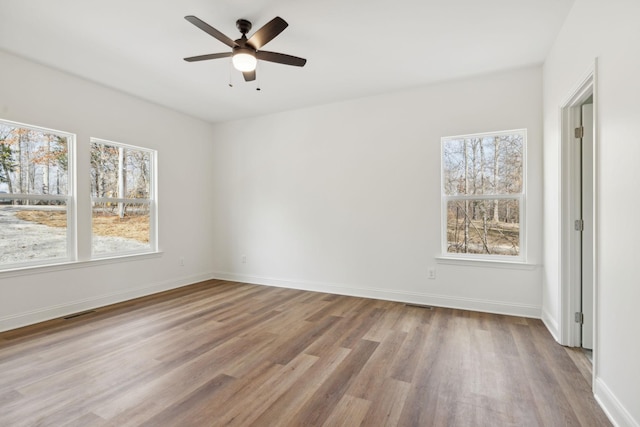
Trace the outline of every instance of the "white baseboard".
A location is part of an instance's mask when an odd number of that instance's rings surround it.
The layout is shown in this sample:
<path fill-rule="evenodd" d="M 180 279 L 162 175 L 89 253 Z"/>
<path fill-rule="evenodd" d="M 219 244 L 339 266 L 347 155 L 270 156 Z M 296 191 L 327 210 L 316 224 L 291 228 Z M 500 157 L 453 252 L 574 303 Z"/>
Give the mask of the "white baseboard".
<path fill-rule="evenodd" d="M 214 278 L 218 279 L 255 284 L 337 294 L 376 299 L 460 309 L 533 318 L 540 318 L 541 312 L 541 307 L 532 305 L 520 304 L 498 301 L 485 300 L 433 294 L 397 291 L 397 290 L 360 287 L 341 284 L 309 282 L 270 278 L 223 272 L 214 272 Z"/>
<path fill-rule="evenodd" d="M 543 309 L 541 319 L 552 336 L 560 344 L 560 337 L 558 324 L 556 319 L 553 318 L 547 310 Z"/>
<path fill-rule="evenodd" d="M 537 306 L 495 301 L 423 293 L 399 292 L 395 290 L 359 287 L 337 284 L 286 280 L 234 274 L 235 273 L 215 272 L 186 277 L 163 282 L 135 289 L 103 295 L 4 317 L 0 317 L 0 332 L 9 330 L 116 303 L 212 279 L 217 279 L 304 290 L 402 302 L 453 308 L 534 318 L 540 318 L 541 308 Z"/>
<path fill-rule="evenodd" d="M 0 332 L 9 330 L 57 318 L 71 314 L 80 312 L 153 294 L 212 279 L 214 274 L 207 273 L 171 280 L 135 289 L 103 295 L 49 307 L 41 309 L 9 316 L 0 317 Z"/>
<path fill-rule="evenodd" d="M 620 402 L 606 385 L 600 378 L 595 378 L 594 394 L 595 398 L 600 405 L 607 416 L 614 426 L 619 427 L 640 427 L 640 422 L 634 419 L 624 406 Z"/>

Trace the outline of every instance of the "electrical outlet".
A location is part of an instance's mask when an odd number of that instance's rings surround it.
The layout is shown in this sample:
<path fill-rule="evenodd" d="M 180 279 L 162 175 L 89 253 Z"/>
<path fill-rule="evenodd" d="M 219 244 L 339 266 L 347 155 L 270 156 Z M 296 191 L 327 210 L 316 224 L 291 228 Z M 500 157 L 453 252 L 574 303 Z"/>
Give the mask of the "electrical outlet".
<path fill-rule="evenodd" d="M 247 259 L 246 255 L 242 255 L 241 260 L 241 261 L 244 265 L 245 263 L 246 265 Z"/>
<path fill-rule="evenodd" d="M 182 267 L 184 267 L 184 257 L 180 257 L 179 260 L 179 265 Z"/>
<path fill-rule="evenodd" d="M 436 279 L 436 269 L 432 267 L 431 267 L 429 268 L 428 269 L 428 278 L 431 279 Z"/>

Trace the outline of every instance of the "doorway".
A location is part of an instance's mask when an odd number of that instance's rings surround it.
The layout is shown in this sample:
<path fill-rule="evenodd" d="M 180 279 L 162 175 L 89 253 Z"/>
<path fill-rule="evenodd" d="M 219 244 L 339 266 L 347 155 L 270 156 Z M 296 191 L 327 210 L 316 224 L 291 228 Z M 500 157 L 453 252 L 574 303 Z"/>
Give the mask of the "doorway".
<path fill-rule="evenodd" d="M 595 83 L 595 63 L 593 67 L 562 107 L 561 126 L 561 184 L 560 191 L 561 233 L 561 260 L 560 264 L 561 282 L 561 317 L 560 344 L 592 350 L 593 375 L 595 375 L 597 363 L 597 260 L 597 178 L 597 98 Z"/>

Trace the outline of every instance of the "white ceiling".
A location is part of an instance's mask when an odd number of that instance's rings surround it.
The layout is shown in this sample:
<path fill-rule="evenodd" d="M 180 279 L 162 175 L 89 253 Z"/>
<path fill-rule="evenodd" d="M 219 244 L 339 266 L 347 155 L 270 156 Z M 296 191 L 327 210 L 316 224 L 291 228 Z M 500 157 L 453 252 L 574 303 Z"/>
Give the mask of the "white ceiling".
<path fill-rule="evenodd" d="M 0 0 L 0 49 L 28 58 L 211 122 L 223 121 L 386 92 L 462 77 L 542 63 L 574 0 L 173 0 Z M 232 72 L 228 58 L 187 64 L 183 57 L 227 51 L 228 47 L 184 20 L 185 15 L 195 15 L 232 38 L 240 38 L 234 22 L 240 17 L 253 22 L 251 34 L 275 16 L 282 16 L 290 26 L 263 49 L 308 58 L 304 69 L 260 61 L 257 72 L 261 91 L 256 91 L 256 82 L 246 83 L 238 71 Z M 228 87 L 230 76 L 234 84 L 233 88 Z"/>

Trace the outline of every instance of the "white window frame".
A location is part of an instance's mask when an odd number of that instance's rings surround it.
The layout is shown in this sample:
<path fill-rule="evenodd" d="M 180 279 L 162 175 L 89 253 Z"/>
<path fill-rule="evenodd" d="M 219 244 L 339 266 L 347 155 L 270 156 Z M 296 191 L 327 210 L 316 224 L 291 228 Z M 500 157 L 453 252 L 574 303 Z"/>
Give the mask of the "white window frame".
<path fill-rule="evenodd" d="M 139 151 L 145 152 L 150 155 L 149 188 L 149 198 L 135 198 L 91 197 L 91 207 L 95 203 L 116 203 L 149 204 L 149 247 L 136 250 L 117 251 L 105 253 L 95 254 L 93 242 L 94 236 L 92 227 L 91 230 L 91 259 L 101 259 L 151 253 L 158 253 L 157 204 L 157 150 L 147 148 L 104 139 L 91 137 L 90 140 L 90 147 L 95 143 Z M 91 221 L 93 224 L 93 210 L 91 216 Z"/>
<path fill-rule="evenodd" d="M 0 271 L 5 271 L 20 268 L 25 268 L 37 266 L 61 264 L 71 262 L 77 260 L 77 241 L 76 237 L 77 233 L 76 208 L 76 156 L 75 151 L 76 135 L 68 132 L 13 121 L 4 119 L 0 119 L 0 123 L 10 126 L 28 129 L 38 132 L 54 134 L 67 138 L 67 195 L 52 195 L 6 194 L 2 198 L 21 200 L 48 201 L 65 201 L 67 214 L 66 241 L 66 256 L 57 258 L 41 259 L 30 261 L 18 262 L 10 264 L 0 265 Z"/>
<path fill-rule="evenodd" d="M 441 180 L 440 184 L 441 198 L 441 259 L 480 261 L 526 263 L 526 217 L 527 137 L 527 129 L 515 129 L 504 131 L 489 132 L 443 137 L 441 139 Z M 522 186 L 521 193 L 484 195 L 446 195 L 444 187 L 445 181 L 444 150 L 446 141 L 473 138 L 482 138 L 490 136 L 512 135 L 521 134 L 523 138 L 522 157 Z M 464 200 L 514 200 L 519 200 L 519 255 L 473 254 L 452 252 L 448 252 L 447 223 L 447 209 L 449 201 Z"/>

